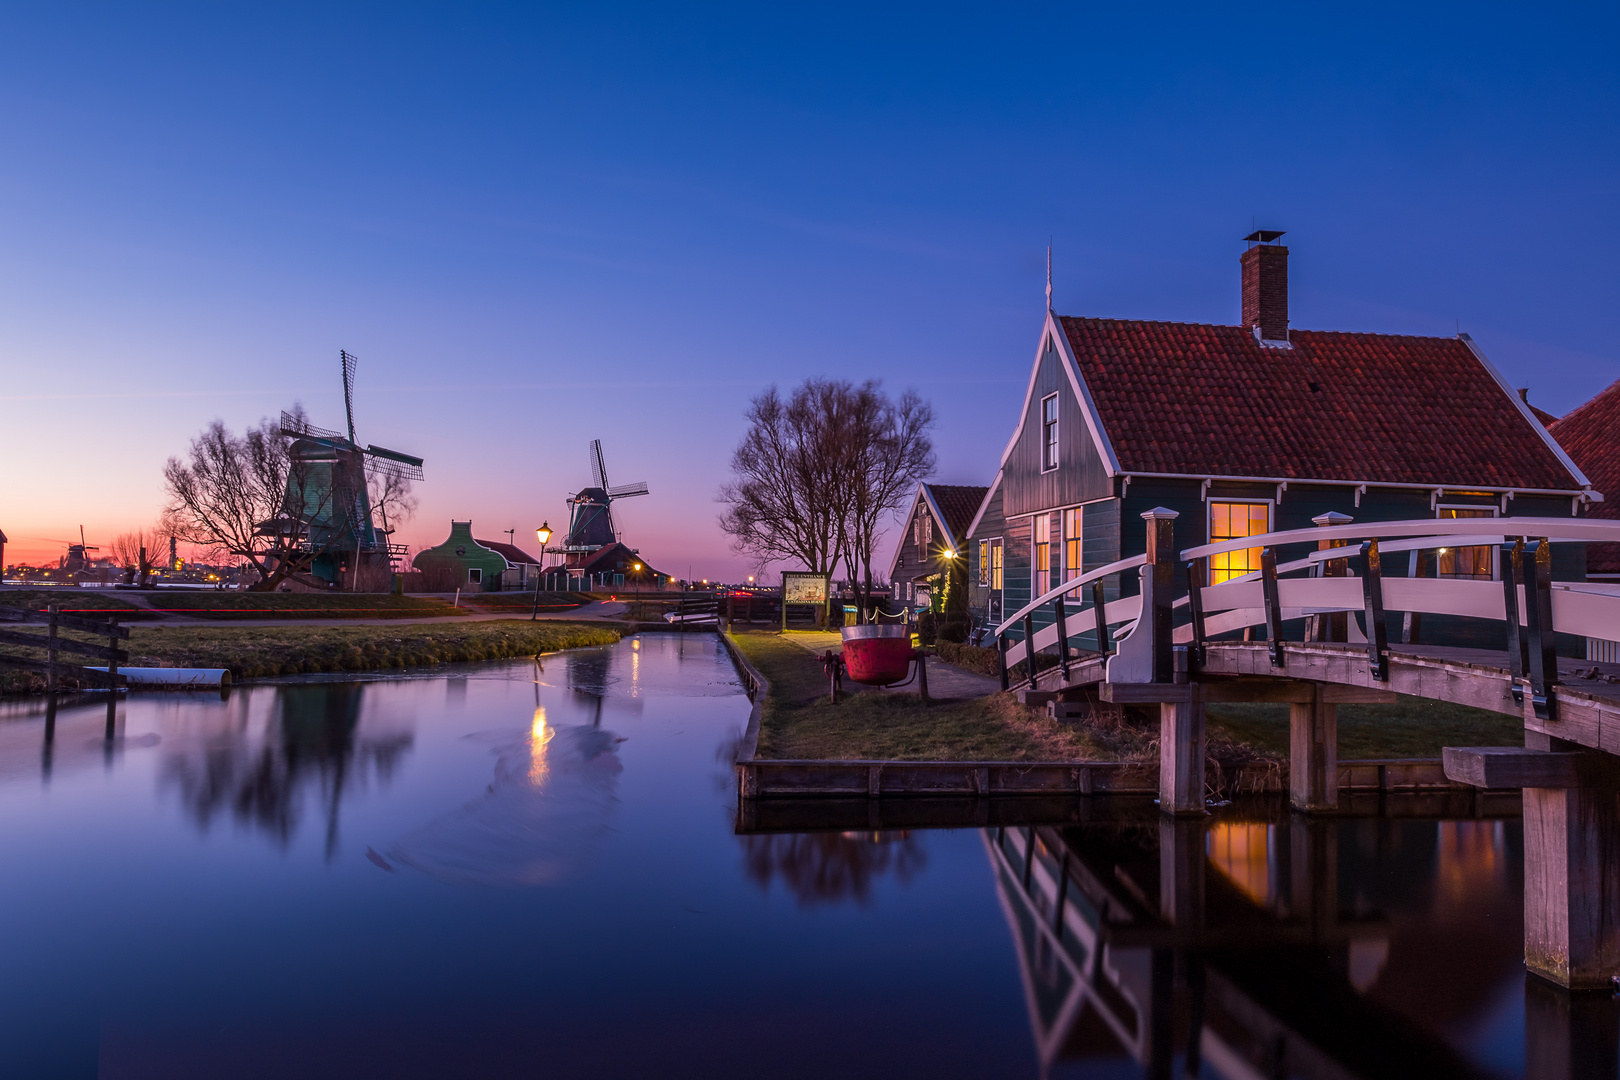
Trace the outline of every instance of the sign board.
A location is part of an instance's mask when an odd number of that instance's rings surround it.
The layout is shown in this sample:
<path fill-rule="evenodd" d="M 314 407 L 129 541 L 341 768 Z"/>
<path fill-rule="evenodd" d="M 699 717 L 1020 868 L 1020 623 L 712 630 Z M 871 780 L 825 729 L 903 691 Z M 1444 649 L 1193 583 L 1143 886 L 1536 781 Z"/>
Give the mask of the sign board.
<path fill-rule="evenodd" d="M 782 575 L 783 587 L 782 616 L 782 629 L 786 632 L 788 604 L 815 605 L 822 608 L 824 616 L 830 597 L 830 574 L 821 573 L 784 571 Z"/>

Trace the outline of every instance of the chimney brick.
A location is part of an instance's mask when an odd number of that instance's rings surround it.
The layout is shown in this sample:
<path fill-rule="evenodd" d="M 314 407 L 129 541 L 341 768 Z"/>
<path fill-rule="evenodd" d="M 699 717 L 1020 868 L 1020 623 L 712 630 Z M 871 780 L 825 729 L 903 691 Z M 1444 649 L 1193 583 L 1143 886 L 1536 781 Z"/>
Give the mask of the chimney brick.
<path fill-rule="evenodd" d="M 1288 309 L 1287 246 L 1261 243 L 1249 247 L 1241 257 L 1242 279 L 1242 322 L 1245 327 L 1259 327 L 1261 339 L 1284 342 L 1288 339 Z"/>

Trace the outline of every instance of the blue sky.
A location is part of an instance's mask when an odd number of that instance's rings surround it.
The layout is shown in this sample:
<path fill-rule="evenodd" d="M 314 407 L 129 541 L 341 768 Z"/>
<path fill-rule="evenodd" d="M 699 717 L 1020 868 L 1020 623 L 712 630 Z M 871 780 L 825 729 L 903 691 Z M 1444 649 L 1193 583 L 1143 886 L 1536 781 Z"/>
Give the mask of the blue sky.
<path fill-rule="evenodd" d="M 95 540 L 156 517 L 162 461 L 215 416 L 240 427 L 300 399 L 318 424 L 341 426 L 338 348 L 360 355 L 357 425 L 362 438 L 428 458 L 421 510 L 405 539 L 437 543 L 453 515 L 485 537 L 564 519 L 563 497 L 586 481 L 585 443 L 602 438 L 614 482 L 648 479 L 654 495 L 622 505 L 626 535 L 660 570 L 711 577 L 749 572 L 714 526 L 715 500 L 749 395 L 821 374 L 916 386 L 937 406 L 941 482 L 986 483 L 1012 427 L 1040 324 L 1047 238 L 1055 247 L 1055 305 L 1062 313 L 1224 323 L 1237 321 L 1239 240 L 1255 224 L 1288 230 L 1295 327 L 1450 335 L 1463 328 L 1538 405 L 1562 413 L 1620 375 L 1609 319 L 1615 289 L 1620 99 L 1613 7 L 1351 6 L 587 6 L 379 5 L 21 6 L 0 10 L 0 445 L 0 519 L 14 559 L 86 525 Z"/>

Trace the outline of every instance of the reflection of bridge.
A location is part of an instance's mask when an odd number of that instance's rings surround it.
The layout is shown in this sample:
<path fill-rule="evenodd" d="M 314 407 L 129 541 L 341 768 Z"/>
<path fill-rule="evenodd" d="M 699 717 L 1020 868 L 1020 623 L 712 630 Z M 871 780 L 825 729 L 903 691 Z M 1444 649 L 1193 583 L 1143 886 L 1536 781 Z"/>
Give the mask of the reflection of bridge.
<path fill-rule="evenodd" d="M 1108 1059 L 1136 1062 L 1147 1077 L 1191 1076 L 1328 1078 L 1479 1075 L 1481 1071 L 1433 1032 L 1454 1008 L 1476 1014 L 1517 967 L 1511 945 L 1471 939 L 1468 926 L 1431 922 L 1401 944 L 1394 922 L 1376 907 L 1342 910 L 1338 821 L 1298 815 L 1285 822 L 1176 819 L 1124 806 L 1081 826 L 987 829 L 982 832 L 1016 947 L 1042 1075 L 1085 1075 Z M 1526 1036 L 1532 1076 L 1615 1076 L 1615 1003 L 1583 1015 L 1531 988 L 1527 1001 Z M 1376 876 L 1450 875 L 1467 884 L 1453 902 L 1457 909 L 1503 902 L 1502 825 L 1488 820 L 1439 823 L 1462 838 L 1449 866 L 1373 865 Z M 1435 951 L 1434 936 L 1446 939 L 1438 948 L 1473 952 L 1458 977 L 1436 983 L 1425 975 L 1422 956 Z M 1406 1012 L 1390 1004 L 1406 989 Z M 1411 1019 L 1414 1002 L 1423 1010 L 1424 1025 Z"/>
<path fill-rule="evenodd" d="M 1324 515 L 1317 528 L 1273 533 L 1174 551 L 1172 510 L 1145 512 L 1147 552 L 1082 575 L 1037 598 L 995 629 L 1005 687 L 1019 689 L 1025 699 L 1158 705 L 1160 713 L 1160 803 L 1171 814 L 1203 814 L 1206 788 L 1204 704 L 1213 701 L 1269 701 L 1290 703 L 1290 789 L 1296 809 L 1329 813 L 1338 806 L 1337 704 L 1393 700 L 1397 692 L 1521 716 L 1527 748 L 1489 753 L 1447 750 L 1447 771 L 1453 778 L 1489 787 L 1523 787 L 1526 825 L 1526 960 L 1533 970 L 1567 986 L 1600 987 L 1620 972 L 1620 874 L 1606 873 L 1620 829 L 1620 755 L 1620 692 L 1619 665 L 1581 662 L 1601 678 L 1567 683 L 1556 653 L 1558 635 L 1620 641 L 1620 585 L 1552 581 L 1552 544 L 1620 542 L 1620 523 L 1579 519 L 1503 518 L 1497 533 L 1481 534 L 1481 519 L 1346 523 L 1340 515 Z M 1383 556 L 1458 548 L 1490 548 L 1501 581 L 1384 576 Z M 1422 644 L 1423 617 L 1466 620 L 1495 634 L 1500 652 Z M 1261 570 L 1209 586 L 1211 557 L 1259 547 Z M 1140 568 L 1140 593 L 1104 603 L 1103 578 Z M 1401 643 L 1392 644 L 1391 612 L 1402 612 Z M 1288 547 L 1301 557 L 1278 561 Z M 1088 636 L 1094 650 L 1075 649 Z"/>

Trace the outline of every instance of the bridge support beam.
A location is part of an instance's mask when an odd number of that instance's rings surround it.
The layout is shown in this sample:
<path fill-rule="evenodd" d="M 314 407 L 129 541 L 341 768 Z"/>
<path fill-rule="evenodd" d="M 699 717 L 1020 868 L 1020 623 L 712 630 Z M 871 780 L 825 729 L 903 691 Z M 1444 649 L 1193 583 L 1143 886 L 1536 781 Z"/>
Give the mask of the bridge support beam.
<path fill-rule="evenodd" d="M 1334 813 L 1338 806 L 1337 731 L 1337 705 L 1329 700 L 1319 684 L 1313 684 L 1309 701 L 1290 703 L 1290 795 L 1293 808 L 1310 813 Z"/>
<path fill-rule="evenodd" d="M 1205 767 L 1206 747 L 1205 708 L 1196 683 L 1186 687 L 1185 700 L 1160 702 L 1160 761 L 1159 782 L 1161 811 L 1174 816 L 1205 814 Z"/>
<path fill-rule="evenodd" d="M 1523 811 L 1525 878 L 1524 928 L 1526 964 L 1530 971 L 1559 985 L 1576 990 L 1614 990 L 1614 978 L 1620 975 L 1620 874 L 1615 871 L 1620 858 L 1620 784 L 1614 781 L 1615 764 L 1601 761 L 1602 771 L 1612 774 L 1572 788 L 1523 788 Z"/>

